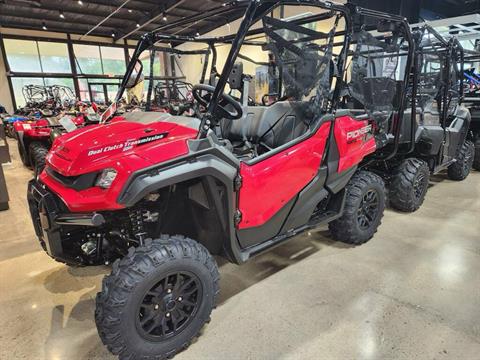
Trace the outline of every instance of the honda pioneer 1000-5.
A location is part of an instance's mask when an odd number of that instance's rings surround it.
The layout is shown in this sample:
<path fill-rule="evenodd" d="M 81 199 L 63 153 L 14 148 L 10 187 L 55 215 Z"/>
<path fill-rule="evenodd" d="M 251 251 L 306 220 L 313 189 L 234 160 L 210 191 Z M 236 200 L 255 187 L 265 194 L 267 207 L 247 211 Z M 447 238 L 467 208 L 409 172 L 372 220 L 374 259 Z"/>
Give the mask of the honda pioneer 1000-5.
<path fill-rule="evenodd" d="M 415 30 L 416 46 L 415 65 L 412 72 L 408 98 L 408 111 L 405 112 L 398 152 L 386 161 L 375 162 L 370 169 L 382 175 L 387 182 L 390 195 L 390 205 L 399 210 L 409 212 L 417 210 L 423 202 L 429 185 L 430 174 L 436 174 L 443 170 L 447 170 L 449 179 L 460 181 L 465 179 L 470 173 L 474 157 L 474 146 L 468 136 L 471 119 L 470 111 L 462 105 L 463 95 L 463 49 L 456 38 L 445 39 L 434 29 L 427 24 Z"/>
<path fill-rule="evenodd" d="M 382 148 L 397 141 L 399 125 L 391 133 L 386 125 L 392 117 L 402 118 L 408 76 L 413 57 L 413 42 L 408 25 L 403 18 L 354 7 L 319 1 L 235 1 L 214 11 L 224 15 L 241 8 L 245 14 L 236 34 L 216 38 L 148 33 L 143 36 L 135 50 L 116 99 L 103 116 L 104 123 L 77 130 L 57 138 L 47 156 L 47 164 L 40 176 L 29 183 L 28 200 L 35 230 L 43 247 L 52 258 L 73 265 L 96 265 L 114 262 L 111 274 L 104 279 L 101 292 L 97 295 L 95 318 L 100 337 L 111 352 L 123 358 L 166 358 L 187 347 L 208 320 L 219 293 L 219 273 L 213 255 L 223 256 L 235 263 L 240 263 L 297 235 L 328 223 L 333 238 L 355 245 L 371 240 L 381 222 L 385 205 L 385 187 L 381 177 L 362 168 L 372 158 L 389 156 Z M 192 92 L 197 104 L 194 116 L 176 116 L 166 113 L 137 111 L 115 116 L 115 107 L 127 87 L 135 86 L 142 68 L 138 60 L 142 52 L 158 44 L 176 49 L 216 49 L 224 52 L 225 62 L 222 71 L 205 83 L 193 85 Z M 378 65 L 384 69 L 373 76 L 344 77 L 347 59 L 362 38 L 382 45 Z M 339 108 L 347 80 L 360 102 L 368 105 L 364 111 Z M 287 11 L 309 8 L 309 13 L 289 19 L 273 18 L 273 9 L 283 5 Z M 374 36 L 360 25 L 368 19 L 375 24 Z M 404 62 L 399 59 L 399 48 L 410 48 Z M 255 99 L 266 99 L 263 105 Z M 371 102 L 379 98 L 378 106 Z"/>

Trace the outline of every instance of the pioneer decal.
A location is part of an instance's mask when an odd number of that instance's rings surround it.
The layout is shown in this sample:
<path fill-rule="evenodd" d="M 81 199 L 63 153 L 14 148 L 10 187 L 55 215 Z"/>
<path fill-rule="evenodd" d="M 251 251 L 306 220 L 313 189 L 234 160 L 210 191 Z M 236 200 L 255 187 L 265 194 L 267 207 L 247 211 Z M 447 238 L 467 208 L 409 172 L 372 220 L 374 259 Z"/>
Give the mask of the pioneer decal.
<path fill-rule="evenodd" d="M 357 139 L 370 132 L 371 132 L 372 128 L 372 126 L 370 125 L 368 125 L 364 127 L 350 132 L 347 132 L 347 142 L 351 142 Z"/>
<path fill-rule="evenodd" d="M 124 152 L 129 150 L 136 146 L 138 146 L 153 142 L 164 138 L 169 134 L 165 132 L 166 133 L 162 133 L 144 137 L 143 138 L 126 140 L 124 143 L 106 146 L 105 147 L 89 151 L 87 155 L 92 156 L 102 154 L 121 149 Z"/>

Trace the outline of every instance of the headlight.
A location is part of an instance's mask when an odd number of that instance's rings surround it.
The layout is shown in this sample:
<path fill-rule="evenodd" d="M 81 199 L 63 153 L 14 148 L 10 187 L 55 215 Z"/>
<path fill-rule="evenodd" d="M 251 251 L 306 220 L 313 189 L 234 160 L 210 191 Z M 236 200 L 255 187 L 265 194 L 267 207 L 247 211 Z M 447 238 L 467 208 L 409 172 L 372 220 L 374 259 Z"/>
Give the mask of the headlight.
<path fill-rule="evenodd" d="M 109 188 L 116 177 L 118 172 L 114 169 L 105 169 L 98 177 L 94 185 L 105 189 Z"/>

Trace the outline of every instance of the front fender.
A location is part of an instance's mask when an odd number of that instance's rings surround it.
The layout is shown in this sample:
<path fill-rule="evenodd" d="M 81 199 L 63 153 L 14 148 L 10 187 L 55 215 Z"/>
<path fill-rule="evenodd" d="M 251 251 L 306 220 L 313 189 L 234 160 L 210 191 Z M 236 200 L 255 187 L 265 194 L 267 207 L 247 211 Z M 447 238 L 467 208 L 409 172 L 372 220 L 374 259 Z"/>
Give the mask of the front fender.
<path fill-rule="evenodd" d="M 162 188 L 190 180 L 199 178 L 212 177 L 221 182 L 225 187 L 227 193 L 225 197 L 227 202 L 226 206 L 227 212 L 225 217 L 229 239 L 225 239 L 224 249 L 231 260 L 237 263 L 242 263 L 248 258 L 244 255 L 236 238 L 234 217 L 236 206 L 236 193 L 234 184 L 238 171 L 236 167 L 220 159 L 216 156 L 211 154 L 205 154 L 171 166 L 152 170 L 145 173 L 134 174 L 131 181 L 125 187 L 118 198 L 117 202 L 127 207 L 133 206 L 148 194 Z"/>
<path fill-rule="evenodd" d="M 165 187 L 189 180 L 206 176 L 211 176 L 219 180 L 233 193 L 233 184 L 237 173 L 237 169 L 212 155 L 207 154 L 199 157 L 192 161 L 180 163 L 168 168 L 160 168 L 143 174 L 133 175 L 133 178 L 122 191 L 118 199 L 118 203 L 128 207 L 135 205 L 140 200 L 150 193 Z"/>

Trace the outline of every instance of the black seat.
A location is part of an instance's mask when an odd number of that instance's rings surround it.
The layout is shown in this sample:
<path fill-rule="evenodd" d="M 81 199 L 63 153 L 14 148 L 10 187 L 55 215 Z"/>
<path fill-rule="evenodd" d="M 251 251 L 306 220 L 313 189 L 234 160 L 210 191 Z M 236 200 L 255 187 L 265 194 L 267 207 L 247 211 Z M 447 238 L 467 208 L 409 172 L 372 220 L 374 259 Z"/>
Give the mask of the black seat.
<path fill-rule="evenodd" d="M 303 120 L 304 117 L 300 111 L 299 107 L 295 106 L 296 102 L 293 103 L 288 101 L 282 101 L 269 106 L 251 106 L 247 107 L 243 118 L 235 121 L 227 120 L 222 120 L 220 124 L 221 137 L 230 140 L 234 145 L 239 143 L 248 142 L 255 144 L 262 144 L 271 149 L 281 146 L 305 133 L 309 128 Z"/>

